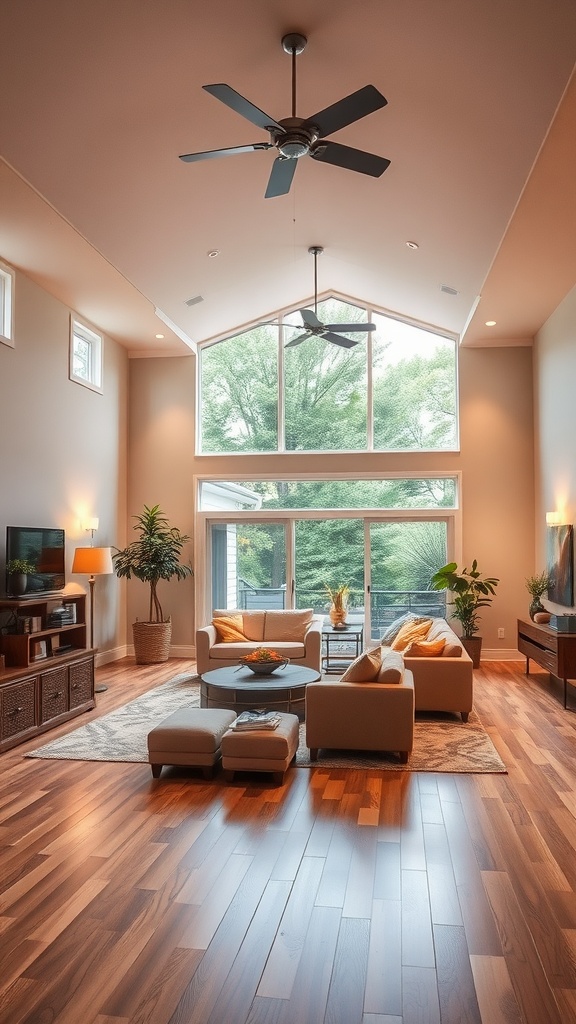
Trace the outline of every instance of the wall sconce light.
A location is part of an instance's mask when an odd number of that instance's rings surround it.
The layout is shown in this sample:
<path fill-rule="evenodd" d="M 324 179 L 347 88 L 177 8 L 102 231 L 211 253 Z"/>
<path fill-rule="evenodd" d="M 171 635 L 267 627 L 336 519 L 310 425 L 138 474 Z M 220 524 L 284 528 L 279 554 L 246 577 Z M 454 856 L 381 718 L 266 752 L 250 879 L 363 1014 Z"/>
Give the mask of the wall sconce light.
<path fill-rule="evenodd" d="M 563 521 L 563 517 L 561 513 L 556 511 L 552 511 L 550 512 L 546 512 L 546 525 L 551 526 L 562 525 Z"/>
<path fill-rule="evenodd" d="M 93 517 L 86 520 L 82 521 L 81 526 L 84 531 L 91 533 L 91 538 L 93 543 L 94 533 L 98 530 L 99 524 L 99 517 Z"/>

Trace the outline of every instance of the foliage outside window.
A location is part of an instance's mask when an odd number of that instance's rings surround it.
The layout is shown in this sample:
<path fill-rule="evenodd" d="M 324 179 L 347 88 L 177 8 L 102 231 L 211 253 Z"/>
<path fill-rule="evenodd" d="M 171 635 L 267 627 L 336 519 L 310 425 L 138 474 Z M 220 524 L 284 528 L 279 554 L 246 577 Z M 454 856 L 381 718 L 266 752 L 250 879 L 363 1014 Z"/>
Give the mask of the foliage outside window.
<path fill-rule="evenodd" d="M 200 485 L 199 511 L 207 511 L 213 508 L 257 509 L 261 511 L 310 509 L 327 510 L 358 509 L 369 510 L 450 509 L 458 507 L 456 477 L 441 477 L 394 477 L 374 479 L 283 480 L 215 481 Z M 224 495 L 222 503 L 214 504 L 214 493 L 219 491 Z M 241 496 L 232 505 L 230 495 Z M 252 494 L 254 501 L 247 500 Z"/>
<path fill-rule="evenodd" d="M 457 445 L 456 355 L 455 340 L 333 297 L 318 304 L 318 315 L 323 323 L 365 322 L 369 317 L 378 327 L 371 338 L 365 334 L 349 335 L 359 343 L 350 350 L 311 336 L 295 347 L 285 348 L 287 342 L 298 336 L 299 314 L 292 313 L 274 323 L 257 327 L 201 349 L 201 453 L 263 453 L 267 452 L 393 450 L 401 451 L 454 450 Z"/>
<path fill-rule="evenodd" d="M 82 385 L 98 392 L 102 392 L 102 336 L 77 319 L 72 316 L 71 320 L 70 343 L 70 379 Z"/>
<path fill-rule="evenodd" d="M 5 264 L 0 261 L 0 342 L 14 348 L 13 312 L 15 275 L 13 270 Z"/>

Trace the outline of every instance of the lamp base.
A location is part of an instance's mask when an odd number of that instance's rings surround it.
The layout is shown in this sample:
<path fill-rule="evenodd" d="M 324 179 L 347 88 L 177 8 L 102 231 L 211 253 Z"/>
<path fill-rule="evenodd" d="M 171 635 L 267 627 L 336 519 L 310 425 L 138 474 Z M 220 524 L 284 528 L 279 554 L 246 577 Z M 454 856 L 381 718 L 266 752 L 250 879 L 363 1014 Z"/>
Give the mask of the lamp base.
<path fill-rule="evenodd" d="M 108 690 L 107 686 L 103 684 L 102 684 L 95 686 L 94 692 L 96 693 L 100 693 L 104 692 Z"/>

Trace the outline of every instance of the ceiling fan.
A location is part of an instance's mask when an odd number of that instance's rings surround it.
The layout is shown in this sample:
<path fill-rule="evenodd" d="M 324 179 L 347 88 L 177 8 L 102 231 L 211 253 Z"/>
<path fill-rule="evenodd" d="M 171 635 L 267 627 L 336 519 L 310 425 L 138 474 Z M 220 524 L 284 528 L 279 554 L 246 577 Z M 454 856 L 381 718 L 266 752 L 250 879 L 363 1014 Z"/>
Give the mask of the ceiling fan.
<path fill-rule="evenodd" d="M 298 160 L 307 155 L 316 160 L 376 177 L 380 177 L 390 164 L 388 159 L 326 140 L 325 137 L 385 106 L 388 102 L 374 86 L 368 85 L 306 119 L 296 116 L 296 58 L 307 46 L 307 38 L 299 33 L 290 33 L 282 38 L 283 50 L 292 56 L 292 117 L 276 120 L 258 108 L 229 86 L 222 83 L 202 86 L 205 90 L 246 119 L 269 133 L 270 141 L 203 152 L 180 155 L 180 159 L 188 163 L 258 150 L 276 149 L 278 153 L 273 165 L 264 198 L 281 196 L 289 193 Z"/>
<path fill-rule="evenodd" d="M 376 325 L 372 323 L 322 324 L 317 315 L 317 257 L 323 253 L 323 247 L 317 246 L 312 246 L 307 250 L 314 258 L 314 312 L 306 307 L 299 310 L 302 317 L 304 334 L 295 337 L 286 344 L 284 348 L 295 347 L 311 337 L 320 337 L 336 345 L 346 348 L 354 347 L 359 342 L 350 338 L 341 336 L 341 334 L 363 332 L 370 332 L 376 330 Z"/>

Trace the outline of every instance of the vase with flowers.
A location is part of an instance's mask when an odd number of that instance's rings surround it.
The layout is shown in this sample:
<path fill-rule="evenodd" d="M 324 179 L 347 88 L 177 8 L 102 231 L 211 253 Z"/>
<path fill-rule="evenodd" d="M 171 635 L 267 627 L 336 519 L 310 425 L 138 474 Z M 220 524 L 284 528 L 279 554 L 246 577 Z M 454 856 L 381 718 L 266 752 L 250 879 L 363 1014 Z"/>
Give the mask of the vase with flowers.
<path fill-rule="evenodd" d="M 531 597 L 529 608 L 529 612 L 530 618 L 534 621 L 545 621 L 542 616 L 550 616 L 542 603 L 541 598 L 551 585 L 553 581 L 550 574 L 546 569 L 538 574 L 528 577 L 525 581 L 527 589 Z M 534 618 L 538 615 L 538 619 Z"/>
<path fill-rule="evenodd" d="M 346 626 L 346 622 L 348 610 L 348 603 L 350 595 L 350 588 L 346 585 L 342 585 L 336 588 L 332 588 L 325 583 L 325 588 L 330 598 L 329 615 L 331 623 L 334 629 L 344 629 Z"/>

